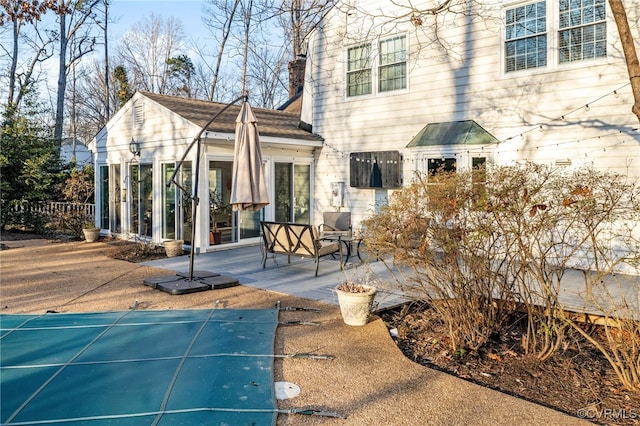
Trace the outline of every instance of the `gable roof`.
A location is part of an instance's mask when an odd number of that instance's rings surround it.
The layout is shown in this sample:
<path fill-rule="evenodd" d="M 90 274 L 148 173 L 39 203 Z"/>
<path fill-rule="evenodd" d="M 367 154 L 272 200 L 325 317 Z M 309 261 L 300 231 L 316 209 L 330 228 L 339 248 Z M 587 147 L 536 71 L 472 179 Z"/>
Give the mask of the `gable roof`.
<path fill-rule="evenodd" d="M 466 120 L 462 121 L 458 121 L 428 124 L 408 143 L 407 148 L 415 147 L 453 145 L 480 145 L 498 143 L 498 139 L 496 138 L 473 120 Z"/>
<path fill-rule="evenodd" d="M 323 141 L 321 137 L 308 132 L 300 128 L 300 116 L 296 114 L 269 109 L 252 107 L 252 111 L 256 117 L 259 130 L 261 136 L 269 136 L 283 138 L 316 141 Z M 211 102 L 201 100 L 184 98 L 147 92 L 139 92 L 144 96 L 200 127 L 204 127 L 211 118 L 224 108 L 227 104 Z M 242 104 L 238 103 L 231 106 L 217 118 L 206 130 L 212 132 L 235 133 L 236 120 Z"/>
<path fill-rule="evenodd" d="M 301 112 L 302 104 L 302 97 L 303 91 L 301 90 L 292 97 L 287 100 L 284 104 L 277 108 L 277 110 L 295 114 L 299 116 Z"/>

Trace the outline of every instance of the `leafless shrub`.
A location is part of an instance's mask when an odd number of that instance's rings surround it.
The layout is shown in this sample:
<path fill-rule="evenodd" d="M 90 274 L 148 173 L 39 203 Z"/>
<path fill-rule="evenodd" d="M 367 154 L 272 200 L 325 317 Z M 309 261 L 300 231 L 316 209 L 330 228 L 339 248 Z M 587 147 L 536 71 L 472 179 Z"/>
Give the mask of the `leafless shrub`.
<path fill-rule="evenodd" d="M 603 277 L 622 272 L 637 274 L 640 254 L 640 192 L 638 186 L 627 182 L 621 176 L 590 169 L 563 170 L 530 163 L 513 166 L 493 166 L 480 175 L 474 171 L 429 176 L 419 175 L 410 186 L 394 193 L 389 205 L 364 223 L 364 241 L 398 276 L 401 289 L 416 298 L 430 301 L 449 328 L 452 349 L 476 349 L 483 345 L 492 333 L 500 332 L 507 317 L 519 307 L 524 307 L 528 323 L 522 341 L 524 350 L 543 360 L 549 358 L 562 345 L 565 333 L 571 327 L 584 331 L 566 311 L 558 298 L 567 272 L 585 271 L 584 310 L 594 309 L 617 328 L 605 327 L 605 344 L 591 340 L 607 357 L 623 383 L 630 388 L 638 385 L 640 334 L 637 318 L 639 307 L 630 309 L 626 294 L 613 294 L 610 287 L 602 285 Z M 603 305 L 603 294 L 608 303 Z"/>

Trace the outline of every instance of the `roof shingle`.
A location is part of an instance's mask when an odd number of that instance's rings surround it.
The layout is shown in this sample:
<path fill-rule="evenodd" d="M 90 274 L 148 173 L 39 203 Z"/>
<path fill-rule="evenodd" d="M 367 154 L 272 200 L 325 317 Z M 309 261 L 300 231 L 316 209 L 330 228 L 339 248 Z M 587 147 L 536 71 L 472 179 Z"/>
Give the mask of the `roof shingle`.
<path fill-rule="evenodd" d="M 300 120 L 299 115 L 270 109 L 251 107 L 257 119 L 260 135 L 302 140 L 321 141 L 321 137 L 308 132 L 299 127 Z M 184 98 L 147 92 L 139 92 L 144 96 L 161 105 L 191 122 L 201 127 L 205 126 L 212 117 L 224 108 L 227 104 L 218 103 L 201 100 Z M 234 133 L 237 118 L 241 105 L 238 103 L 231 106 L 214 121 L 206 130 L 211 132 Z"/>

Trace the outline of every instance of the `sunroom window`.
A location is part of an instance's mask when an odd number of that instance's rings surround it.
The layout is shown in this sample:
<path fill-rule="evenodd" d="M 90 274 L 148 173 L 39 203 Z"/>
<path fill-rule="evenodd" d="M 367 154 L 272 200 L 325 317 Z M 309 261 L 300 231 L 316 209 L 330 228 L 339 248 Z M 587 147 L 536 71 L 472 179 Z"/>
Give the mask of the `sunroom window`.
<path fill-rule="evenodd" d="M 348 57 L 347 86 L 347 96 L 358 96 L 372 93 L 371 49 L 371 44 L 365 44 L 360 46 L 349 48 L 347 53 Z"/>
<path fill-rule="evenodd" d="M 559 62 L 564 63 L 601 57 L 606 57 L 606 5 L 605 0 L 559 0 Z"/>
<path fill-rule="evenodd" d="M 399 36 L 390 39 L 384 40 L 379 43 L 379 91 L 382 92 L 406 88 L 406 36 Z"/>
<path fill-rule="evenodd" d="M 547 66 L 547 39 L 546 16 L 546 2 L 543 1 L 506 10 L 506 19 L 505 26 L 506 34 L 505 41 L 506 72 L 509 72 Z"/>

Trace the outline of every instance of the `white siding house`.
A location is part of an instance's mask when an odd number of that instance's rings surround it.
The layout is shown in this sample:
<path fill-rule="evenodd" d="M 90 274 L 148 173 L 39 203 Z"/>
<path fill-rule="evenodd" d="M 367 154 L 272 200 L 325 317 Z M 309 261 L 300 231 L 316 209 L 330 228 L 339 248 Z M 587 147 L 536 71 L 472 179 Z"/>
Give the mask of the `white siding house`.
<path fill-rule="evenodd" d="M 322 215 L 317 213 L 337 208 L 331 190 L 338 185 L 345 190 L 340 210 L 351 211 L 355 225 L 386 199 L 390 190 L 411 180 L 414 171 L 426 171 L 433 167 L 466 168 L 488 161 L 503 164 L 526 159 L 567 168 L 586 165 L 613 170 L 635 179 L 640 178 L 640 139 L 638 119 L 631 112 L 633 99 L 619 36 L 606 0 L 544 0 L 521 2 L 486 1 L 470 2 L 434 16 L 415 12 L 436 5 L 431 1 L 413 1 L 410 8 L 409 3 L 386 0 L 347 1 L 339 1 L 309 36 L 301 120 L 325 140 L 321 150 L 316 151 L 315 195 L 316 223 Z M 640 1 L 624 1 L 637 48 L 640 52 Z M 373 170 L 374 164 L 381 170 L 382 180 L 367 180 L 366 170 Z"/>
<path fill-rule="evenodd" d="M 91 142 L 96 173 L 96 223 L 107 233 L 125 238 L 137 238 L 158 243 L 171 239 L 182 239 L 191 244 L 191 193 L 195 177 L 197 148 L 190 149 L 175 177 L 181 187 L 167 184 L 187 149 L 207 123 L 228 105 L 142 92 L 137 92 L 116 114 Z M 195 242 L 196 251 L 212 250 L 216 244 L 234 245 L 257 242 L 259 237 L 259 221 L 263 219 L 308 223 L 312 221 L 313 195 L 314 151 L 322 145 L 321 138 L 299 128 L 299 115 L 254 107 L 262 146 L 263 160 L 271 204 L 259 212 L 231 212 L 229 206 L 236 120 L 241 104 L 233 104 L 212 122 L 202 134 L 198 187 L 199 200 Z"/>

